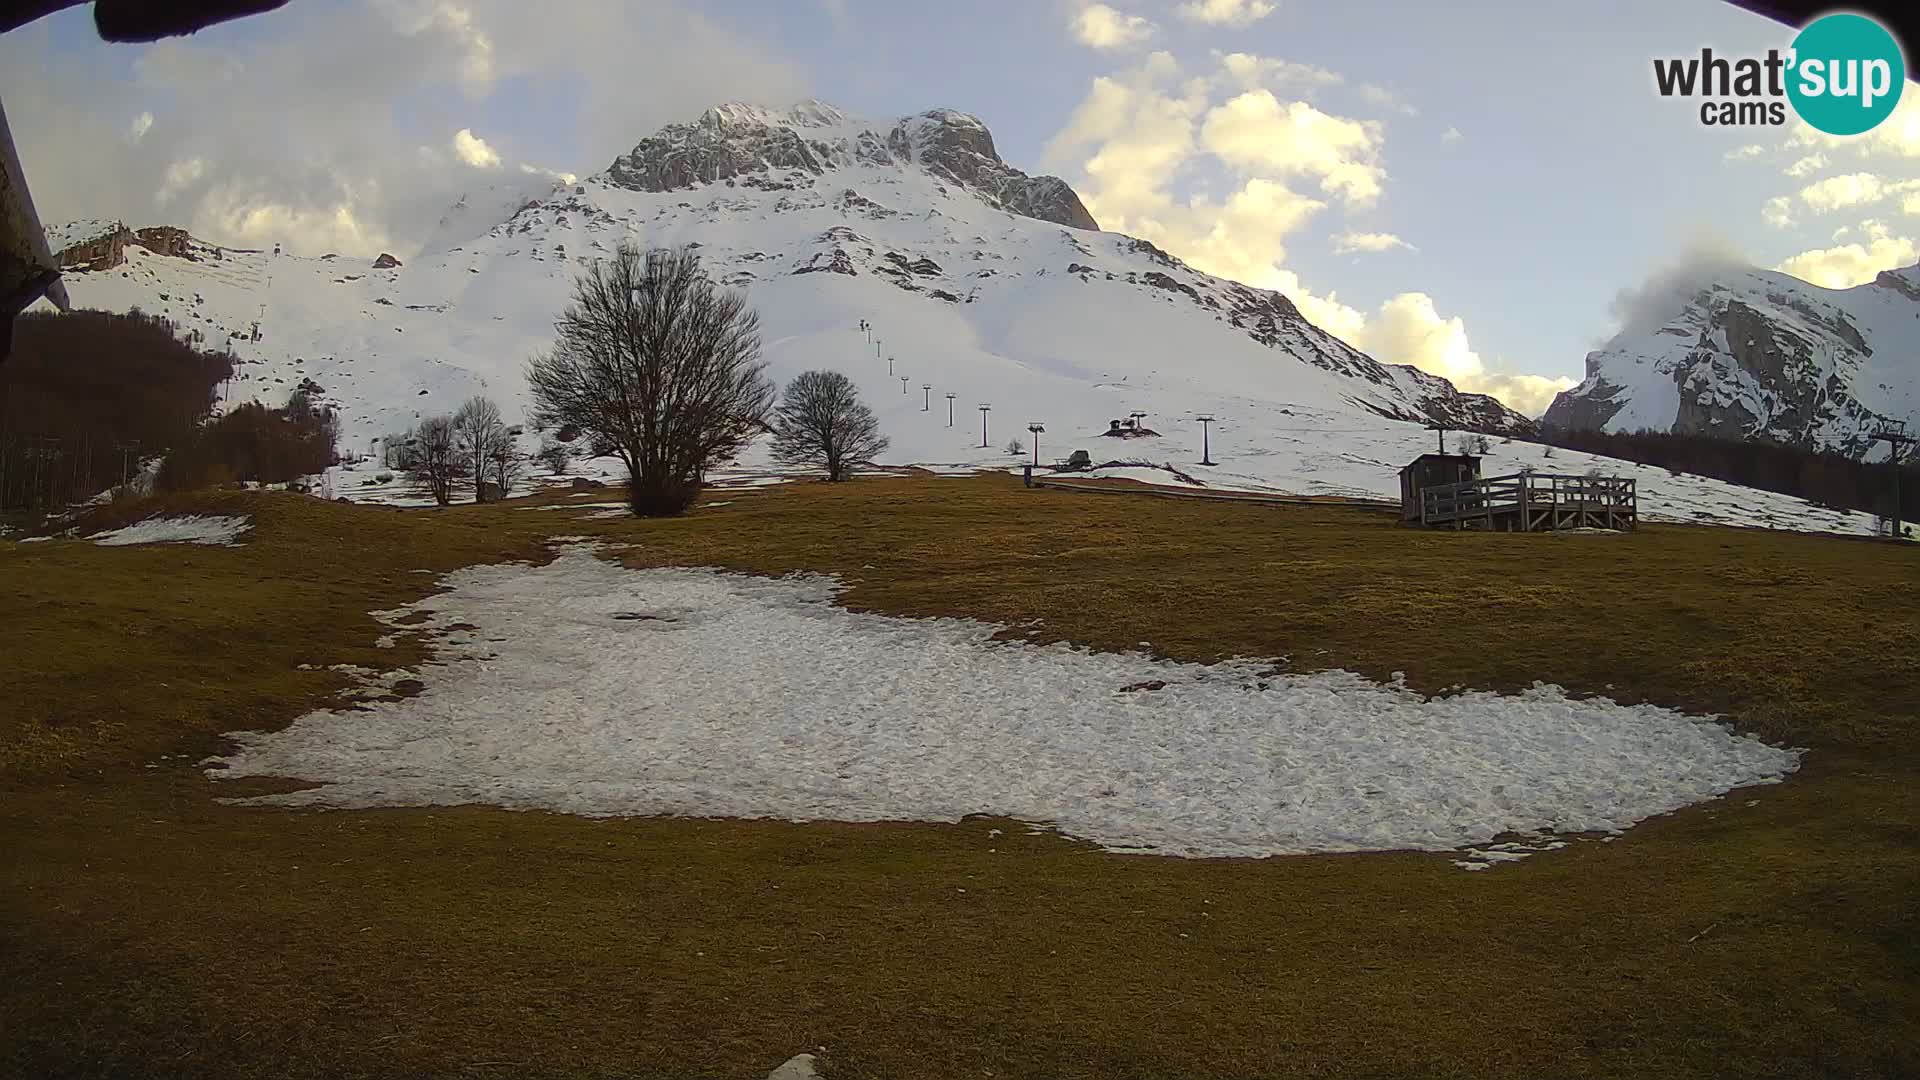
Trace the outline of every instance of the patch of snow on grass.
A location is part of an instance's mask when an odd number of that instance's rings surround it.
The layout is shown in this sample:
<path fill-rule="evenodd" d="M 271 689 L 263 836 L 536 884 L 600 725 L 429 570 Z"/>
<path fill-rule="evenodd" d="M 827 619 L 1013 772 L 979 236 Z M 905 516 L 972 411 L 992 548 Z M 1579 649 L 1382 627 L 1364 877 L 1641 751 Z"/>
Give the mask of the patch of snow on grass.
<path fill-rule="evenodd" d="M 252 527 L 247 516 L 208 516 L 188 515 L 172 517 L 152 517 L 132 525 L 95 534 L 90 539 L 98 545 L 119 546 L 161 543 L 187 543 L 218 546 L 241 546 L 237 539 Z"/>
<path fill-rule="evenodd" d="M 1509 834 L 1611 832 L 1746 785 L 1774 782 L 1797 768 L 1799 757 L 1703 719 L 1652 706 L 1570 698 L 1552 685 L 1509 696 L 1475 691 L 1434 698 L 1341 671 L 1287 677 L 1254 660 L 1205 665 L 990 639 L 1000 627 L 970 620 L 897 618 L 834 607 L 835 581 L 811 575 L 772 579 L 685 568 L 626 569 L 573 546 L 542 567 L 514 564 L 465 568 L 443 579 L 449 590 L 379 617 L 391 621 L 423 612 L 440 656 L 422 669 L 420 695 L 350 713 L 315 711 L 280 732 L 241 732 L 216 777 L 289 776 L 325 785 L 258 801 L 339 807 L 478 803 L 597 816 L 677 815 L 818 820 L 956 820 L 975 812 L 1045 823 L 1110 848 L 1186 856 L 1242 856 L 1387 849 L 1456 850 Z"/>

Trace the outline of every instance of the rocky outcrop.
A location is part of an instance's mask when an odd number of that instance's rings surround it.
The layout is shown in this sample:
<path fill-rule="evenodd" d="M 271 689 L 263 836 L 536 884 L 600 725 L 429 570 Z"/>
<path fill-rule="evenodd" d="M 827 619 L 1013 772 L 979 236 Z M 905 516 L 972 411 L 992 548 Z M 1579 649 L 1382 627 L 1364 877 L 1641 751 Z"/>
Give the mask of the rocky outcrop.
<path fill-rule="evenodd" d="M 1920 265 L 1901 271 L 1883 271 L 1877 275 L 1873 283 L 1875 287 L 1892 290 L 1911 300 L 1920 301 Z"/>
<path fill-rule="evenodd" d="M 134 234 L 123 225 L 116 223 L 105 231 L 70 244 L 55 252 L 55 261 L 62 270 L 100 271 L 119 267 L 125 260 L 124 249 L 134 238 Z"/>
<path fill-rule="evenodd" d="M 372 262 L 372 269 L 383 269 L 396 268 L 402 265 L 400 260 L 388 253 L 383 252 Z"/>
<path fill-rule="evenodd" d="M 153 253 L 178 258 L 197 259 L 191 248 L 192 239 L 185 229 L 169 226 L 157 226 L 137 229 L 134 233 L 134 241 Z"/>
<path fill-rule="evenodd" d="M 130 230 L 123 224 L 114 222 L 92 230 L 92 234 L 69 243 L 56 251 L 55 258 L 60 268 L 87 271 L 100 271 L 119 267 L 125 260 L 125 250 L 128 245 L 138 245 L 156 254 L 179 258 L 197 259 L 192 238 L 186 230 L 170 226 L 154 226 Z"/>
<path fill-rule="evenodd" d="M 1004 162 L 996 152 L 990 132 L 977 117 L 941 108 L 898 120 L 882 136 L 875 128 L 821 102 L 805 102 L 783 112 L 734 103 L 707 109 L 696 122 L 667 125 L 612 162 L 601 178 L 611 185 L 649 192 L 680 190 L 703 184 L 732 184 L 770 190 L 792 190 L 809 186 L 829 172 L 859 166 L 919 167 L 942 180 L 962 185 L 1001 210 L 1078 229 L 1097 230 L 1098 225 L 1072 188 L 1058 177 L 1032 177 Z M 848 190 L 840 196 L 848 210 L 891 213 Z"/>

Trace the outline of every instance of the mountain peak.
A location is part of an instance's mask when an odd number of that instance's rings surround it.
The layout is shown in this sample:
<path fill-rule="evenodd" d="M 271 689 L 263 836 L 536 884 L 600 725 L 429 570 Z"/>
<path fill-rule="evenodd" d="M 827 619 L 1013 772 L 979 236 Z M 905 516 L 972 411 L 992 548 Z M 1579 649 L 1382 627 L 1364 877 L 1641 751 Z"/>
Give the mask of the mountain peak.
<path fill-rule="evenodd" d="M 782 108 L 737 100 L 720 103 L 705 110 L 698 120 L 698 126 L 715 129 L 775 125 L 799 128 L 827 128 L 844 126 L 850 122 L 846 113 L 829 103 L 810 98 Z"/>
<path fill-rule="evenodd" d="M 831 173 L 871 170 L 916 171 L 930 175 L 936 183 L 957 185 L 997 210 L 1095 232 L 1100 228 L 1072 188 L 1058 177 L 1032 177 L 1001 160 L 986 124 L 977 116 L 950 108 L 936 108 L 888 122 L 876 123 L 855 117 L 826 102 L 811 98 L 785 107 L 734 101 L 711 106 L 693 122 L 668 124 L 615 160 L 599 178 L 611 186 L 646 192 L 684 190 L 711 183 L 790 191 L 811 188 Z"/>

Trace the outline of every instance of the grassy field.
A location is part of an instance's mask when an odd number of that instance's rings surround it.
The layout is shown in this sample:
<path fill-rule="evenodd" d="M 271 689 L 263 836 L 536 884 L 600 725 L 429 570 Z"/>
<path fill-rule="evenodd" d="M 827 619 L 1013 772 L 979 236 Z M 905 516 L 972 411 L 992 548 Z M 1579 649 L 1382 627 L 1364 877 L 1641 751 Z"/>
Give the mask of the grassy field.
<path fill-rule="evenodd" d="M 1920 553 L 1866 541 L 1664 526 L 1623 537 L 1421 533 L 1368 510 L 1253 506 L 1027 490 L 1005 477 L 881 479 L 733 493 L 682 520 L 589 522 L 502 506 L 407 512 L 241 492 L 173 499 L 174 509 L 252 513 L 258 526 L 243 549 L 0 543 L 0 1068 L 5 1076 L 758 1077 L 795 1052 L 819 1052 L 831 1077 L 1902 1077 L 1920 1075 Z M 478 562 L 543 558 L 549 532 L 623 538 L 628 562 L 841 573 L 849 607 L 1039 624 L 1045 637 L 1204 661 L 1233 654 L 1290 656 L 1294 670 L 1404 671 L 1415 686 L 1515 689 L 1537 680 L 1726 716 L 1744 729 L 1811 749 L 1795 778 L 1640 825 L 1616 843 L 1586 843 L 1480 874 L 1461 873 L 1442 855 L 1405 853 L 1207 861 L 1112 855 L 1003 821 L 858 825 L 578 818 L 477 808 L 319 813 L 216 803 L 265 784 L 209 781 L 192 765 L 228 730 L 281 725 L 340 690 L 339 676 L 298 665 L 413 663 L 415 646 L 376 651 L 377 611 L 424 596 L 440 571 Z"/>

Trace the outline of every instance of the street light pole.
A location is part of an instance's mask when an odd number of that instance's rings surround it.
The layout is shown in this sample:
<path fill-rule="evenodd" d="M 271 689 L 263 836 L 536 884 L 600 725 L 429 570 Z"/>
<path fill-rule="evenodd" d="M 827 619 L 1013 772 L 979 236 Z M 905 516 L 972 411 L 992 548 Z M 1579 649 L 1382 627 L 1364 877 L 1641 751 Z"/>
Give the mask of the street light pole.
<path fill-rule="evenodd" d="M 1203 459 L 1200 464 L 1210 466 L 1216 464 L 1210 460 L 1210 424 L 1215 418 L 1210 415 L 1202 415 L 1195 418 L 1203 425 Z"/>
<path fill-rule="evenodd" d="M 923 411 L 930 411 L 930 394 L 931 384 L 923 384 Z"/>
<path fill-rule="evenodd" d="M 991 406 L 987 403 L 983 403 L 978 406 L 982 420 L 982 439 L 981 448 L 986 448 L 988 445 L 988 416 Z"/>
<path fill-rule="evenodd" d="M 900 380 L 902 384 L 902 390 L 903 396 L 907 395 L 909 391 L 909 378 L 905 376 L 900 376 Z"/>
<path fill-rule="evenodd" d="M 1033 464 L 1037 469 L 1039 462 L 1040 434 L 1044 432 L 1044 426 L 1038 422 L 1033 422 L 1028 425 L 1028 429 L 1033 436 Z"/>
<path fill-rule="evenodd" d="M 888 365 L 888 372 L 891 377 L 894 373 L 894 366 L 895 358 L 891 357 L 887 357 Z"/>
<path fill-rule="evenodd" d="M 945 396 L 949 403 L 949 427 L 954 427 L 954 401 L 958 395 L 954 393 L 947 393 Z"/>

